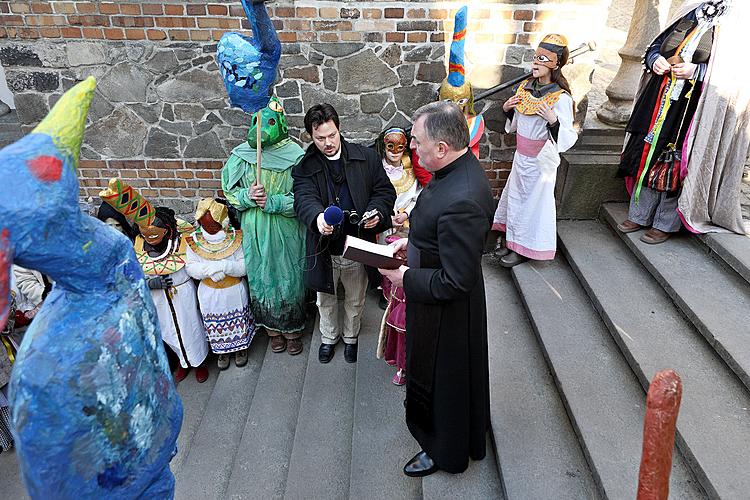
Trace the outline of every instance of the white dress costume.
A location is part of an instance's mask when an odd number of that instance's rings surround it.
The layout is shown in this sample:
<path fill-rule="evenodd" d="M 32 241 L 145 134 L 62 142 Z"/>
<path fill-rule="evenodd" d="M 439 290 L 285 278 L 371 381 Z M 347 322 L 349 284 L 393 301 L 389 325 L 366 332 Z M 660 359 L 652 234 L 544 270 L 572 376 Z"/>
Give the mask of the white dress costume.
<path fill-rule="evenodd" d="M 141 236 L 136 237 L 135 244 L 136 255 L 147 278 L 158 276 L 169 276 L 174 284 L 169 289 L 151 289 L 150 293 L 157 311 L 162 338 L 167 345 L 176 353 L 183 368 L 199 366 L 205 359 L 208 353 L 208 343 L 199 310 L 195 284 L 185 269 L 185 257 L 186 243 L 184 234 L 177 241 L 177 249 L 169 249 L 164 256 L 152 257 L 143 249 L 144 242 Z"/>
<path fill-rule="evenodd" d="M 202 317 L 212 352 L 219 354 L 227 354 L 248 348 L 255 333 L 255 326 L 249 306 L 249 298 L 246 279 L 246 271 L 241 231 L 233 230 L 228 233 L 222 230 L 213 235 L 203 231 L 196 231 L 188 237 L 186 270 L 191 277 L 200 281 L 198 288 L 198 298 Z"/>
<path fill-rule="evenodd" d="M 537 115 L 527 115 L 516 110 L 512 120 L 506 121 L 506 133 L 517 133 L 517 146 L 510 175 L 500 198 L 493 222 L 493 229 L 506 231 L 506 248 L 531 259 L 540 260 L 553 260 L 556 250 L 556 211 L 554 195 L 557 168 L 560 163 L 559 154 L 571 148 L 578 138 L 573 126 L 573 100 L 569 94 L 561 92 L 552 107 L 559 120 L 559 129 L 556 141 L 552 138 L 547 121 Z"/>
<path fill-rule="evenodd" d="M 393 185 L 397 195 L 394 207 L 396 214 L 401 213 L 405 213 L 409 216 L 415 205 L 422 188 L 415 175 L 408 156 L 405 156 L 397 167 L 390 164 L 384 159 L 382 161 L 383 166 L 390 180 Z M 379 236 L 380 242 L 384 243 L 386 237 L 399 231 L 393 228 L 383 233 Z M 407 220 L 400 232 L 405 235 L 408 233 L 409 221 Z"/>

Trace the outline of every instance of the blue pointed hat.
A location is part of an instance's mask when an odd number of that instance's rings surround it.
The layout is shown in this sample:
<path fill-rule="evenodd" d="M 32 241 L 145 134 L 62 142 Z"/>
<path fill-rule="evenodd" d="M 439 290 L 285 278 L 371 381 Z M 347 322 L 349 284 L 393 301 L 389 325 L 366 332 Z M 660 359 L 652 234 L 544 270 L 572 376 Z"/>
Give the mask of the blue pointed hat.
<path fill-rule="evenodd" d="M 464 6 L 455 13 L 454 29 L 449 58 L 449 73 L 447 79 L 450 84 L 455 87 L 459 87 L 463 85 L 465 81 L 464 52 L 465 39 L 467 30 L 467 14 L 468 8 Z"/>

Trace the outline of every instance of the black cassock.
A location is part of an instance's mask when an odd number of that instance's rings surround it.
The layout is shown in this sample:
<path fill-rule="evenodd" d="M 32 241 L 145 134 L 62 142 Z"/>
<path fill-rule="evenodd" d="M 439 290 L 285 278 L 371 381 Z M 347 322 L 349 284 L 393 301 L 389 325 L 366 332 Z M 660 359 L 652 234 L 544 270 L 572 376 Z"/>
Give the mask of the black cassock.
<path fill-rule="evenodd" d="M 485 294 L 481 263 L 481 258 L 486 236 L 491 226 L 495 205 L 485 173 L 472 152 L 468 151 L 457 160 L 435 173 L 433 178 L 420 195 L 410 217 L 408 257 L 409 270 L 405 274 L 407 350 L 406 419 L 409 429 L 422 448 L 442 470 L 453 473 L 462 472 L 468 467 L 468 457 L 478 460 L 485 456 L 485 437 L 489 424 L 489 384 Z"/>

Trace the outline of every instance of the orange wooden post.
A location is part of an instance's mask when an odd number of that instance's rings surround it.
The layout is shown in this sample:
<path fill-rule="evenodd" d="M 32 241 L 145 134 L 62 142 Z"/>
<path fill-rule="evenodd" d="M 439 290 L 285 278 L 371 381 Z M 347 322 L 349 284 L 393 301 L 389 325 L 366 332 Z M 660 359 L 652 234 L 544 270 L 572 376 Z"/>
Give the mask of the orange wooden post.
<path fill-rule="evenodd" d="M 653 378 L 647 394 L 642 457 L 639 474 L 639 481 L 637 495 L 637 500 L 668 500 L 669 492 L 669 483 L 672 461 L 676 423 L 682 394 L 682 383 L 678 374 L 671 369 L 658 372 Z"/>

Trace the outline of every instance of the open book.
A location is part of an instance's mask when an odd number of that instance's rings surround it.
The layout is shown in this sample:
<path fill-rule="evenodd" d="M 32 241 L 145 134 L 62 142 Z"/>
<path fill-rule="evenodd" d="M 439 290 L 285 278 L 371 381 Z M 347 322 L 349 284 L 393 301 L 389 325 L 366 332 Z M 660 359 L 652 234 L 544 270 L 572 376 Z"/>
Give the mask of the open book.
<path fill-rule="evenodd" d="M 347 236 L 345 243 L 344 251 L 342 257 L 359 262 L 372 267 L 387 269 L 396 269 L 405 264 L 403 260 L 394 257 L 392 246 L 372 243 L 362 239 L 351 236 Z"/>

